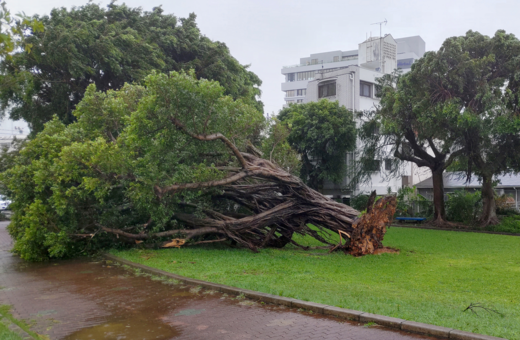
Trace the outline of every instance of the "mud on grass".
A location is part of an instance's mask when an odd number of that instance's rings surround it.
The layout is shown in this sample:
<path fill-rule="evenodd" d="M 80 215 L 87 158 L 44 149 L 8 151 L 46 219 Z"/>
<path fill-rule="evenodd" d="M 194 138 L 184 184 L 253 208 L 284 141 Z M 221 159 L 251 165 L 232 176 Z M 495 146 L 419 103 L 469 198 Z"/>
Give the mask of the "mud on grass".
<path fill-rule="evenodd" d="M 385 238 L 385 246 L 401 250 L 399 254 L 383 254 L 356 258 L 339 253 L 328 254 L 324 251 L 314 250 L 308 252 L 292 247 L 281 249 L 265 249 L 256 254 L 246 249 L 231 248 L 224 245 L 189 247 L 179 249 L 111 251 L 115 255 L 139 263 L 189 277 L 277 295 L 373 313 L 511 339 L 520 339 L 520 295 L 517 290 L 520 279 L 520 238 L 511 236 L 400 228 L 390 228 Z M 502 314 L 488 313 L 484 310 L 474 313 L 462 311 L 472 303 L 478 303 L 498 311 Z M 300 239 L 296 242 L 316 245 L 314 239 Z"/>

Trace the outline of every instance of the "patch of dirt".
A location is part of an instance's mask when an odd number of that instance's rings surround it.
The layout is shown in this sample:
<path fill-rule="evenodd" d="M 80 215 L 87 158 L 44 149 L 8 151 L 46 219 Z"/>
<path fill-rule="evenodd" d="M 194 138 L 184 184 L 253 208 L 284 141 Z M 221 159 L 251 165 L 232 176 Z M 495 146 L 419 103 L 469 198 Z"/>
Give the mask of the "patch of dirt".
<path fill-rule="evenodd" d="M 388 247 L 384 247 L 382 248 L 376 249 L 373 254 L 375 255 L 379 255 L 385 253 L 392 253 L 399 254 L 399 249 L 396 249 Z"/>

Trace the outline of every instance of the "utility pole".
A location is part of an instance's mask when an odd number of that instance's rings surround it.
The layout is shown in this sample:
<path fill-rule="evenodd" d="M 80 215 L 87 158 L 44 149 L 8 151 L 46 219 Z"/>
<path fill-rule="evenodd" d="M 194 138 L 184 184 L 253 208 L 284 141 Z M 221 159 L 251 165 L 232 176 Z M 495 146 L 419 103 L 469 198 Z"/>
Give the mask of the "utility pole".
<path fill-rule="evenodd" d="M 377 23 L 380 27 L 380 55 L 379 53 L 380 61 L 380 72 L 382 72 L 383 61 L 382 48 L 382 24 L 387 24 L 387 22 L 386 17 L 384 21 L 371 24 L 372 25 L 377 25 Z"/>

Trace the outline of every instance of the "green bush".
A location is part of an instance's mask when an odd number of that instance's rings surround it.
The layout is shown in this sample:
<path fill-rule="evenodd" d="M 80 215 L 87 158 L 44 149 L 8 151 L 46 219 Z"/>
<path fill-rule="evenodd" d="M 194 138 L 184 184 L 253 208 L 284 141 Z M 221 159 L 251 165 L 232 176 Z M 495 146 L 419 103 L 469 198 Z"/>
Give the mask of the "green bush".
<path fill-rule="evenodd" d="M 498 215 L 505 215 L 509 216 L 514 215 L 518 215 L 519 213 L 516 209 L 513 203 L 514 203 L 514 198 L 510 195 L 509 195 L 503 194 L 505 195 L 495 197 L 495 201 L 497 209 L 497 211 L 496 211 Z"/>
<path fill-rule="evenodd" d="M 486 229 L 491 231 L 502 232 L 516 233 L 520 233 L 520 217 L 519 215 L 516 215 L 512 216 L 508 216 L 501 218 L 501 220 L 500 224 L 496 225 L 488 226 Z"/>
<path fill-rule="evenodd" d="M 363 211 L 366 210 L 368 202 L 369 196 L 368 194 L 360 193 L 360 194 L 353 196 L 352 197 L 350 203 L 352 208 L 353 208 L 359 211 Z"/>
<path fill-rule="evenodd" d="M 446 202 L 446 211 L 447 219 L 454 222 L 459 222 L 467 224 L 471 224 L 475 222 L 481 210 L 481 195 L 480 191 L 470 192 L 462 190 L 458 190 L 448 195 L 448 199 Z"/>
<path fill-rule="evenodd" d="M 505 208 L 497 208 L 497 213 L 498 215 L 511 216 L 520 216 L 520 213 L 514 208 L 512 207 L 504 209 Z"/>
<path fill-rule="evenodd" d="M 427 218 L 433 216 L 433 205 L 431 201 L 427 199 L 423 196 L 417 193 L 416 187 L 415 186 L 411 188 L 409 187 L 399 188 L 396 198 L 397 198 L 397 204 L 395 216 L 398 217 L 425 217 Z"/>

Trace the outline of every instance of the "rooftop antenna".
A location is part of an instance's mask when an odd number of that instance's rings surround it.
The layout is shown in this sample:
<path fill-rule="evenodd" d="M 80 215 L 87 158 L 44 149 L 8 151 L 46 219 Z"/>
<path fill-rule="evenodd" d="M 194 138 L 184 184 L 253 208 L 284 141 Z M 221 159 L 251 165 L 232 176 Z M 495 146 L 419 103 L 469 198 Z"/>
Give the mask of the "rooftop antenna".
<path fill-rule="evenodd" d="M 383 59 L 382 52 L 382 25 L 385 24 L 386 26 L 387 22 L 387 20 L 385 17 L 385 20 L 381 22 L 377 22 L 370 25 L 379 25 L 380 27 L 380 49 L 379 53 L 380 61 L 380 72 L 382 72 L 382 65 L 383 67 L 382 60 Z"/>

